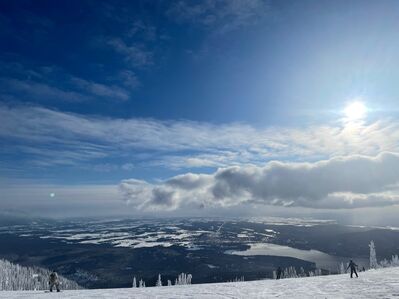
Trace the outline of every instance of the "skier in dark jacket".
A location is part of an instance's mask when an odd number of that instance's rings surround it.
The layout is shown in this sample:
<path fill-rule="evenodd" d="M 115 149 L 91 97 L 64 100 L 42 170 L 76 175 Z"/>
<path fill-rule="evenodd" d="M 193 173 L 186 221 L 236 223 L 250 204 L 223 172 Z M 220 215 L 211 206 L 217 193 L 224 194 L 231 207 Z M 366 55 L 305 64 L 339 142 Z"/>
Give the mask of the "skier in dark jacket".
<path fill-rule="evenodd" d="M 351 259 L 348 265 L 347 270 L 350 268 L 351 272 L 350 277 L 353 278 L 353 274 L 355 274 L 357 278 L 358 276 L 356 269 L 358 267 L 357 263 L 356 265 Z"/>
<path fill-rule="evenodd" d="M 276 279 L 280 279 L 281 277 L 282 271 L 281 267 L 278 267 L 276 273 Z"/>
<path fill-rule="evenodd" d="M 49 280 L 50 292 L 54 291 L 52 290 L 55 285 L 57 292 L 60 292 L 59 284 L 59 280 L 58 275 L 54 269 L 49 276 Z"/>

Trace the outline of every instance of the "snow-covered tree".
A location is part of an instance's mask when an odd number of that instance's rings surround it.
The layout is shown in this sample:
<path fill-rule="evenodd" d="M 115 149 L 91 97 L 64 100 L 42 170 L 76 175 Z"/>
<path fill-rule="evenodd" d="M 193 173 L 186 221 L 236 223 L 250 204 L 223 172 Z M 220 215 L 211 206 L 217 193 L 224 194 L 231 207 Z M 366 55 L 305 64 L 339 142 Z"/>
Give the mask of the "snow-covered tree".
<path fill-rule="evenodd" d="M 236 277 L 232 280 L 226 281 L 229 282 L 244 282 L 245 281 L 244 276 L 240 276 L 242 277 Z"/>
<path fill-rule="evenodd" d="M 339 266 L 339 273 L 341 274 L 345 274 L 346 272 L 346 268 L 343 262 L 341 262 Z"/>
<path fill-rule="evenodd" d="M 375 269 L 378 268 L 378 264 L 376 254 L 376 250 L 374 242 L 375 241 L 371 241 L 369 245 L 370 251 L 370 267 L 371 269 Z"/>
<path fill-rule="evenodd" d="M 291 267 L 286 268 L 282 273 L 282 277 L 280 278 L 296 278 L 298 277 L 295 267 L 289 266 Z"/>
<path fill-rule="evenodd" d="M 158 277 L 156 284 L 157 288 L 158 287 L 162 286 L 162 283 L 161 274 L 159 274 Z"/>
<path fill-rule="evenodd" d="M 0 291 L 27 290 L 44 290 L 48 289 L 48 280 L 51 272 L 47 269 L 42 268 L 38 267 L 26 267 L 15 264 L 3 259 L 0 259 Z M 59 278 L 60 284 L 62 289 L 82 289 L 77 283 L 66 278 L 59 274 Z"/>
<path fill-rule="evenodd" d="M 394 266 L 399 266 L 399 256 L 397 255 L 393 255 L 391 261 L 391 266 L 396 267 Z"/>
<path fill-rule="evenodd" d="M 390 260 L 385 259 L 381 261 L 380 260 L 379 266 L 384 267 L 395 267 L 399 266 L 399 256 L 397 255 L 393 255 Z"/>
<path fill-rule="evenodd" d="M 309 274 L 310 277 L 317 276 L 321 276 L 322 274 L 322 273 L 321 269 L 315 269 L 315 271 L 310 271 Z"/>
<path fill-rule="evenodd" d="M 303 267 L 300 267 L 300 270 L 298 276 L 301 277 L 306 277 L 307 276 Z"/>
<path fill-rule="evenodd" d="M 138 287 L 141 288 L 146 287 L 145 282 L 141 279 L 140 278 Z"/>
<path fill-rule="evenodd" d="M 186 285 L 191 284 L 192 276 L 191 274 L 181 273 L 175 281 L 175 285 Z"/>
<path fill-rule="evenodd" d="M 172 286 L 172 284 L 171 280 L 167 280 L 167 286 Z"/>
<path fill-rule="evenodd" d="M 136 278 L 134 275 L 132 286 L 133 288 L 137 288 L 137 283 Z"/>
<path fill-rule="evenodd" d="M 391 261 L 390 261 L 386 259 L 385 259 L 381 261 L 380 260 L 379 266 L 383 268 L 390 267 L 391 267 Z"/>

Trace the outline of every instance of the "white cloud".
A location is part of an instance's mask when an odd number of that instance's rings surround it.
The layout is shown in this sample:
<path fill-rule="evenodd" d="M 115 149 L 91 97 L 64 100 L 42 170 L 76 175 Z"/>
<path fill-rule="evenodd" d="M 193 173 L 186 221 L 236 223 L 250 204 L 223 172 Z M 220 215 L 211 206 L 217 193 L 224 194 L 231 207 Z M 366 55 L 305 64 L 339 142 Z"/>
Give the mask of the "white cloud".
<path fill-rule="evenodd" d="M 2 122 L 0 129 L 0 140 L 4 145 L 0 151 L 4 153 L 25 154 L 28 159 L 49 165 L 56 163 L 80 164 L 97 159 L 116 157 L 121 158 L 123 162 L 133 163 L 138 167 L 143 164 L 150 166 L 161 166 L 173 169 L 203 167 L 225 167 L 233 165 L 251 164 L 260 165 L 270 160 L 291 161 L 313 161 L 338 156 L 346 156 L 355 154 L 368 155 L 376 155 L 384 151 L 399 152 L 399 122 L 387 120 L 368 124 L 346 124 L 311 126 L 302 128 L 276 127 L 256 128 L 246 124 L 234 123 L 217 125 L 208 123 L 187 121 L 161 121 L 150 119 L 123 119 L 89 116 L 61 112 L 39 107 L 21 106 L 13 107 L 0 105 L 0 118 Z M 131 159 L 131 152 L 135 153 L 136 160 Z"/>
<path fill-rule="evenodd" d="M 326 209 L 344 209 L 364 207 L 379 207 L 399 204 L 398 184 L 399 180 L 399 154 L 385 152 L 373 157 L 355 155 L 346 157 L 339 157 L 312 163 L 285 163 L 273 161 L 268 163 L 264 167 L 251 165 L 222 168 L 211 174 L 197 174 L 189 173 L 177 176 L 158 184 L 151 184 L 147 182 L 132 179 L 121 181 L 120 189 L 126 200 L 139 209 L 150 210 L 173 210 L 190 206 L 202 207 L 213 206 L 225 207 L 243 204 L 261 204 L 290 207 L 300 207 Z"/>

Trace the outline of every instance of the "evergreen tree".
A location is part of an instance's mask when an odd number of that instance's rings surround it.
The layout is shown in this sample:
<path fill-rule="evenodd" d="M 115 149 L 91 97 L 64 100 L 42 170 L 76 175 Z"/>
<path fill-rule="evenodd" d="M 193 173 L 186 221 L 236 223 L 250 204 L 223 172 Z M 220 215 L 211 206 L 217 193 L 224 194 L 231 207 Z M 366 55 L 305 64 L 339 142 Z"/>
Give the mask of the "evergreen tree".
<path fill-rule="evenodd" d="M 175 285 L 186 285 L 191 284 L 192 276 L 191 274 L 181 273 L 175 281 Z"/>
<path fill-rule="evenodd" d="M 299 277 L 306 277 L 307 276 L 303 267 L 300 267 L 300 270 Z"/>
<path fill-rule="evenodd" d="M 346 272 L 346 268 L 343 263 L 344 262 L 341 262 L 339 268 L 339 273 L 341 274 L 345 274 Z"/>
<path fill-rule="evenodd" d="M 371 241 L 369 245 L 370 251 L 370 267 L 371 269 L 375 269 L 378 268 L 378 264 L 376 254 L 376 249 L 374 243 L 374 241 Z"/>
<path fill-rule="evenodd" d="M 133 279 L 132 287 L 135 288 L 137 287 L 137 283 L 135 275 Z"/>
<path fill-rule="evenodd" d="M 138 287 L 141 288 L 145 287 L 145 282 L 141 279 L 140 278 L 139 285 Z"/>
<path fill-rule="evenodd" d="M 158 277 L 158 281 L 157 279 L 156 286 L 158 287 L 162 286 L 162 283 L 161 276 L 159 273 Z"/>

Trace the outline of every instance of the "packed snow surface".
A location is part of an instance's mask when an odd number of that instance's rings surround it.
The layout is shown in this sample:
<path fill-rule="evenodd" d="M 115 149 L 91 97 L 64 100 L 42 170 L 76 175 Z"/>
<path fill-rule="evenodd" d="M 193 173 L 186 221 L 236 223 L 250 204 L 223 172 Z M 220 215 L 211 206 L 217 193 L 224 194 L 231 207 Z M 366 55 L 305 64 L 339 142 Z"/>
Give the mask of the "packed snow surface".
<path fill-rule="evenodd" d="M 284 279 L 280 280 L 266 280 L 246 282 L 189 285 L 139 288 L 111 289 L 80 290 L 72 291 L 64 291 L 60 293 L 46 293 L 42 291 L 8 291 L 0 292 L 0 298 L 77 298 L 111 298 L 115 299 L 120 298 L 247 298 L 359 298 L 399 298 L 399 267 L 376 270 L 372 270 L 359 273 L 359 278 L 355 278 L 351 279 L 348 274 L 301 278 Z"/>

